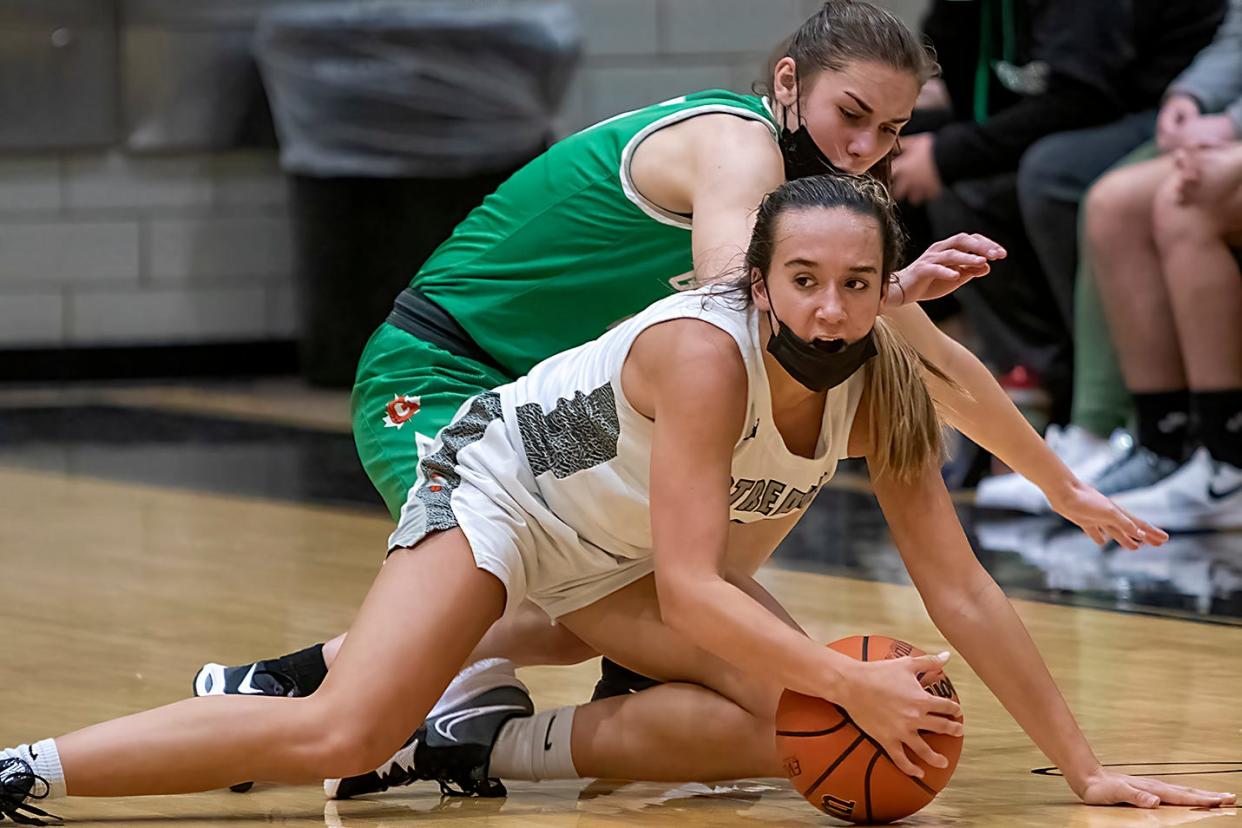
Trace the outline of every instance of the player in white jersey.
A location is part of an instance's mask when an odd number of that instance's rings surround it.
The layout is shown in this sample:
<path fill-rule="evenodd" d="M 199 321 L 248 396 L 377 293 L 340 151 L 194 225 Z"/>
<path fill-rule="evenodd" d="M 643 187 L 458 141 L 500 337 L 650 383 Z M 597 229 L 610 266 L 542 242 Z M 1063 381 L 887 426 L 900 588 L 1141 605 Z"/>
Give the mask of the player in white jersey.
<path fill-rule="evenodd" d="M 231 695 L 194 698 L 0 753 L 0 815 L 22 818 L 46 795 L 121 796 L 199 791 L 253 779 L 295 783 L 362 773 L 394 752 L 393 733 L 413 731 L 504 609 L 530 597 L 596 649 L 672 684 L 554 713 L 541 736 L 574 774 L 618 778 L 709 779 L 781 773 L 771 733 L 776 700 L 784 687 L 837 701 L 906 770 L 917 774 L 904 749 L 942 765 L 918 731 L 960 734 L 956 703 L 924 693 L 915 675 L 943 665 L 942 655 L 863 664 L 810 640 L 754 580 L 730 567 L 730 544 L 754 527 L 800 513 L 841 456 L 867 456 L 878 498 L 930 614 L 1087 803 L 1225 805 L 1232 797 L 1111 773 L 1097 762 L 1013 609 L 971 553 L 939 476 L 940 423 L 923 374 L 934 387 L 946 380 L 876 317 L 898 248 L 899 229 L 882 187 L 861 180 L 815 176 L 783 185 L 760 208 L 736 305 L 719 292 L 672 298 L 595 342 L 545 362 L 523 380 L 467 403 L 439 435 L 392 539 L 393 546 L 327 678 L 316 694 L 301 699 Z M 498 703 L 434 722 L 438 738 L 449 741 L 475 717 L 527 711 Z M 1158 530 L 1124 516 L 1109 533 L 1161 537 Z"/>

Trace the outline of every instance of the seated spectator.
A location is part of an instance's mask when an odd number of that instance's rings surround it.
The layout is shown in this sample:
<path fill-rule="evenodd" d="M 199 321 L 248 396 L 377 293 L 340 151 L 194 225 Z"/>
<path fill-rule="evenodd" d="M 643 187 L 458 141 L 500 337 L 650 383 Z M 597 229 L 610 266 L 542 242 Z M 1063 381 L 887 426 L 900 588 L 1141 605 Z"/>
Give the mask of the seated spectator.
<path fill-rule="evenodd" d="M 939 52 L 951 122 L 903 140 L 903 155 L 893 162 L 894 194 L 912 204 L 926 204 L 933 232 L 949 234 L 968 229 L 996 239 L 1010 252 L 1007 260 L 994 264 L 994 274 L 957 294 L 992 363 L 1002 373 L 1035 377 L 1051 396 L 1051 421 L 1064 424 L 1069 418 L 1072 364 L 1071 340 L 1077 201 L 1092 181 L 1120 157 L 1153 134 L 1156 108 L 1167 85 L 1210 40 L 1223 14 L 1223 0 L 1197 0 L 1083 4 L 1072 0 L 1020 3 L 1009 0 L 935 0 L 923 28 Z M 1026 238 L 1023 225 L 1028 213 L 1037 214 L 1037 225 L 1047 228 L 1036 251 Z M 1074 130 L 1053 143 L 1036 142 L 1050 135 Z"/>
<path fill-rule="evenodd" d="M 1242 528 L 1242 276 L 1236 255 L 1242 244 L 1242 150 L 1232 112 L 1242 112 L 1242 100 L 1227 114 L 1211 119 L 1188 113 L 1178 126 L 1183 135 L 1163 139 L 1191 144 L 1153 160 L 1110 173 L 1094 188 L 1088 201 L 1087 229 L 1101 294 L 1128 388 L 1133 393 L 1138 414 L 1138 440 L 1132 452 L 1100 480 L 1112 484 L 1117 502 L 1126 508 L 1148 510 L 1154 521 L 1171 529 Z"/>
<path fill-rule="evenodd" d="M 1152 222 L 1152 204 L 1158 187 L 1167 180 L 1174 166 L 1169 153 L 1181 147 L 1216 145 L 1236 138 L 1242 121 L 1242 0 L 1231 0 L 1228 15 L 1213 41 L 1169 87 L 1154 125 L 1156 137 L 1125 157 L 1115 168 L 1133 173 L 1109 175 L 1092 193 L 1092 231 L 1097 252 L 1110 274 L 1128 272 L 1134 267 L 1151 269 L 1156 258 Z M 1048 429 L 1049 446 L 1082 478 L 1112 494 L 1132 488 L 1142 488 L 1169 474 L 1181 457 L 1162 457 L 1147 450 L 1128 451 L 1131 440 L 1115 431 L 1131 419 L 1133 408 L 1100 304 L 1094 270 L 1086 255 L 1079 260 L 1074 291 L 1074 371 L 1071 419 L 1068 427 Z M 982 481 L 976 499 L 980 505 L 1019 509 L 1033 512 L 1048 511 L 1047 502 L 1035 487 L 1013 474 Z M 1170 442 L 1181 443 L 1189 420 L 1185 411 L 1171 419 L 1155 418 L 1176 431 Z M 1038 224 L 1028 220 L 1027 226 L 1048 272 L 1055 269 L 1044 252 L 1057 249 L 1055 244 L 1038 242 Z M 1162 286 L 1157 292 L 1130 297 L 1133 302 L 1153 302 L 1164 307 L 1164 318 L 1168 320 L 1167 296 Z M 1151 410 L 1140 418 L 1139 431 L 1153 429 Z M 1077 135 L 1069 133 L 1047 139 L 1030 152 L 1036 154 L 1042 144 Z"/>

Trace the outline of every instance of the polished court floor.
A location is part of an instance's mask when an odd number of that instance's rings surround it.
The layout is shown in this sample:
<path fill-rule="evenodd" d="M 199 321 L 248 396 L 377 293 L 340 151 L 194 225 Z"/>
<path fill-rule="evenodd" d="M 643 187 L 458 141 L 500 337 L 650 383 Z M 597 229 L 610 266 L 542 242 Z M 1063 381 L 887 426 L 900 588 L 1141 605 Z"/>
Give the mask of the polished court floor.
<path fill-rule="evenodd" d="M 353 456 L 343 396 L 307 391 L 291 382 L 251 385 L 33 389 L 0 391 L 0 601 L 0 743 L 33 740 L 186 696 L 194 670 L 206 659 L 234 663 L 305 646 L 347 626 L 381 559 L 390 524 Z M 1180 536 L 1161 550 L 1100 549 L 1055 520 L 977 514 L 964 496 L 960 511 L 980 558 L 1013 597 L 1102 761 L 1221 791 L 1242 788 L 1242 659 L 1242 535 Z M 211 793 L 192 796 L 58 802 L 52 809 L 77 825 L 253 825 L 396 826 L 439 820 L 461 826 L 832 825 L 780 780 L 764 779 L 710 787 L 607 782 L 512 784 L 508 800 L 441 800 L 434 786 L 423 785 L 359 801 L 326 804 L 319 789 L 258 786 L 252 794 Z M 929 650 L 943 644 L 906 579 L 860 474 L 843 473 L 778 553 L 763 580 L 812 634 L 824 640 L 860 633 L 894 634 Z M 1048 764 L 962 661 L 954 660 L 950 671 L 966 708 L 967 734 L 962 761 L 950 786 L 932 805 L 903 824 L 922 826 L 1119 826 L 1241 824 L 1237 811 L 1163 808 L 1156 812 L 1082 807 L 1056 776 L 1031 772 Z M 585 700 L 596 674 L 595 664 L 523 671 L 540 707 Z"/>

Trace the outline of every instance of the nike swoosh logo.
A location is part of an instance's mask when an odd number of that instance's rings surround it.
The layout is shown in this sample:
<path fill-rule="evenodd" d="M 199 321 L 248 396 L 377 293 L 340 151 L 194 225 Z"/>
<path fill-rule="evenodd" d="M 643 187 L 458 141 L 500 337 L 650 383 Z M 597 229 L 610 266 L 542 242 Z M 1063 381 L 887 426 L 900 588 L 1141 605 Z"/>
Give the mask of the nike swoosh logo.
<path fill-rule="evenodd" d="M 545 733 L 544 750 L 548 751 L 552 749 L 552 745 L 550 741 L 550 734 L 553 724 L 555 721 L 556 715 L 554 714 L 550 719 Z"/>
<path fill-rule="evenodd" d="M 262 690 L 254 687 L 252 682 L 257 666 L 257 662 L 252 665 L 239 686 L 237 692 L 240 694 L 263 694 Z"/>
<path fill-rule="evenodd" d="M 435 723 L 435 730 L 445 738 L 455 742 L 459 741 L 453 734 L 454 729 L 461 723 L 477 717 L 497 712 L 512 710 L 525 712 L 526 708 L 518 705 L 492 705 L 490 706 L 469 708 L 442 716 Z"/>
<path fill-rule="evenodd" d="M 1223 491 L 1217 491 L 1210 482 L 1207 489 L 1208 497 L 1214 500 L 1224 499 L 1242 490 L 1242 483 Z"/>
<path fill-rule="evenodd" d="M 1179 412 L 1175 412 L 1167 415 L 1160 420 L 1157 424 L 1157 429 L 1163 434 L 1169 434 L 1187 425 L 1189 421 L 1188 415 Z"/>

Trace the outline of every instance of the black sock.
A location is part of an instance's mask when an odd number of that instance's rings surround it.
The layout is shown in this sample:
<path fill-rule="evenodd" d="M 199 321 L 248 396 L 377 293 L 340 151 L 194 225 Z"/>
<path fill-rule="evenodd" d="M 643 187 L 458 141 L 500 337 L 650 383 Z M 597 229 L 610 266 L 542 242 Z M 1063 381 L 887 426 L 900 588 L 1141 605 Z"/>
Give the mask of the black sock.
<path fill-rule="evenodd" d="M 1192 393 L 1198 437 L 1215 460 L 1226 462 L 1242 469 L 1242 389 Z"/>
<path fill-rule="evenodd" d="M 296 681 L 298 696 L 308 696 L 317 690 L 326 676 L 328 669 L 323 656 L 324 643 L 320 643 L 299 651 L 282 656 L 276 660 L 281 672 Z"/>
<path fill-rule="evenodd" d="M 1139 444 L 1157 454 L 1180 462 L 1187 457 L 1190 432 L 1190 422 L 1189 391 L 1179 391 L 1152 393 L 1134 393 L 1133 397 L 1137 411 Z"/>

